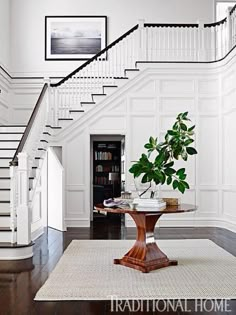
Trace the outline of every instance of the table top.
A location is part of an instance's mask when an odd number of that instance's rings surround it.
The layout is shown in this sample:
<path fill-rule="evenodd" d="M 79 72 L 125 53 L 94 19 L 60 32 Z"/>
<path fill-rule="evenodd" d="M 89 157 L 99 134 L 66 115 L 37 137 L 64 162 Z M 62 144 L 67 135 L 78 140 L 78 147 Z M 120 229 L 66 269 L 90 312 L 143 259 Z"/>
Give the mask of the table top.
<path fill-rule="evenodd" d="M 139 210 L 137 205 L 137 209 L 135 210 L 132 209 L 128 207 L 126 208 L 109 208 L 105 207 L 101 204 L 99 204 L 95 206 L 95 209 L 98 211 L 102 211 L 114 213 L 119 213 L 138 214 L 140 213 L 145 214 L 173 214 L 178 213 L 191 212 L 197 210 L 197 206 L 196 205 L 188 204 L 182 204 L 169 206 L 168 204 L 165 208 L 166 209 L 156 209 L 148 210 Z"/>

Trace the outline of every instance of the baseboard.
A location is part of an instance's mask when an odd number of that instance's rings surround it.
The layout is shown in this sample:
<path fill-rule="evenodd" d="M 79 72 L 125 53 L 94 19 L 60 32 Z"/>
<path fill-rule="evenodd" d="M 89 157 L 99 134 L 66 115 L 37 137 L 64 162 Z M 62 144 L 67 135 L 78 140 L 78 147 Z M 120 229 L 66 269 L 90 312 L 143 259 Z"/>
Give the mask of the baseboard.
<path fill-rule="evenodd" d="M 200 218 L 196 219 L 192 218 L 190 219 L 172 220 L 165 219 L 167 220 L 161 220 L 158 224 L 157 222 L 157 226 L 162 227 L 214 227 L 226 229 L 236 233 L 236 224 L 235 222 L 231 222 L 227 219 L 213 218 L 212 219 Z M 132 219 L 126 218 L 126 219 L 125 223 L 126 227 L 135 227 L 135 223 Z"/>
<path fill-rule="evenodd" d="M 71 227 L 90 227 L 90 219 L 83 218 L 77 219 L 79 218 L 71 219 L 72 218 L 68 219 L 66 217 L 65 221 L 66 225 L 66 228 Z"/>
<path fill-rule="evenodd" d="M 44 228 L 42 225 L 41 227 L 31 232 L 31 238 L 33 242 L 35 240 L 43 234 L 44 234 Z"/>

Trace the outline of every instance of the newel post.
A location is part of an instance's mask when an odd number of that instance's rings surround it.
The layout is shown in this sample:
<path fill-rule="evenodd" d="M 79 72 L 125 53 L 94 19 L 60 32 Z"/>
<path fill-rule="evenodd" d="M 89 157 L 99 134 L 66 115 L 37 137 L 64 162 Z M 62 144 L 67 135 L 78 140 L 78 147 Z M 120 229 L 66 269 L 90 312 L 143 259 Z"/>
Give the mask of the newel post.
<path fill-rule="evenodd" d="M 18 200 L 17 181 L 17 166 L 13 165 L 11 165 L 10 168 L 10 227 L 12 232 L 11 243 L 15 243 L 16 241 L 15 235 L 16 219 L 16 215 Z"/>
<path fill-rule="evenodd" d="M 138 57 L 139 61 L 146 60 L 147 60 L 147 39 L 144 25 L 145 21 L 144 19 L 140 19 L 138 20 L 139 30 L 138 48 Z"/>
<path fill-rule="evenodd" d="M 17 217 L 17 243 L 26 245 L 31 242 L 31 215 L 29 205 L 29 176 L 28 157 L 27 153 L 23 152 L 18 154 L 18 172 L 17 176 L 18 180 L 17 187 L 18 185 L 18 196 Z"/>
<path fill-rule="evenodd" d="M 202 21 L 198 21 L 198 61 L 205 61 L 206 54 L 205 47 L 206 47 L 205 42 L 205 38 L 204 25 Z"/>

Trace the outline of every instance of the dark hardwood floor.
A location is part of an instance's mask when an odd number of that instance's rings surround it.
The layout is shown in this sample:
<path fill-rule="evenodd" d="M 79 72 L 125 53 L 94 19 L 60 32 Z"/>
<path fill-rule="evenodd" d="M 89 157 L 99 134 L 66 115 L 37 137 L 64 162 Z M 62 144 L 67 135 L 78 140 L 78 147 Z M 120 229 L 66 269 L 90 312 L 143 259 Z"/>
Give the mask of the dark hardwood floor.
<path fill-rule="evenodd" d="M 94 222 L 91 228 L 71 228 L 66 232 L 61 232 L 48 228 L 40 238 L 36 240 L 34 248 L 34 256 L 32 260 L 25 260 L 23 264 L 17 264 L 6 262 L 0 262 L 0 314 L 8 315 L 40 314 L 44 315 L 51 314 L 61 314 L 65 315 L 72 314 L 79 314 L 88 315 L 92 314 L 105 315 L 118 313 L 112 312 L 110 302 L 100 301 L 36 302 L 33 300 L 36 293 L 46 280 L 60 258 L 65 249 L 73 239 L 135 239 L 135 228 L 126 228 L 117 221 L 99 219 L 97 222 Z M 210 239 L 229 252 L 236 256 L 236 234 L 226 230 L 218 228 L 199 228 L 158 228 L 155 233 L 157 239 L 177 239 L 200 238 Z M 169 314 L 199 314 L 203 315 L 208 314 L 227 314 L 223 312 L 197 312 L 185 313 L 180 310 L 165 312 L 153 312 L 150 310 L 147 312 L 130 312 L 127 309 L 119 314 Z M 230 301 L 231 315 L 236 314 L 236 300 Z M 190 305 L 194 302 L 189 301 Z"/>

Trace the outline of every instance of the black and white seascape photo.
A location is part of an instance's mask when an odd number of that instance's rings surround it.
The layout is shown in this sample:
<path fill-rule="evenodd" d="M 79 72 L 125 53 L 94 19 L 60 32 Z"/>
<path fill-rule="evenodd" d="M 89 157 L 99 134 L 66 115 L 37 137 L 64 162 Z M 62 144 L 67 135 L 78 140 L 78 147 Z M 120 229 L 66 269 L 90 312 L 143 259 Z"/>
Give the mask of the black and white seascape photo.
<path fill-rule="evenodd" d="M 45 60 L 62 60 L 89 59 L 106 47 L 106 16 L 100 16 L 93 17 L 81 16 L 66 17 L 56 16 L 47 16 L 45 19 L 45 37 L 46 35 L 45 56 Z"/>

